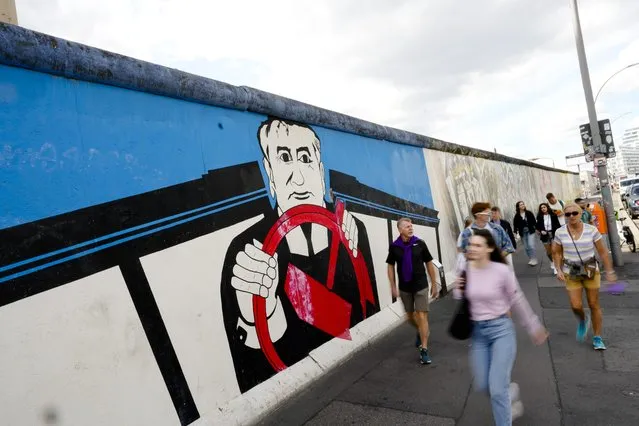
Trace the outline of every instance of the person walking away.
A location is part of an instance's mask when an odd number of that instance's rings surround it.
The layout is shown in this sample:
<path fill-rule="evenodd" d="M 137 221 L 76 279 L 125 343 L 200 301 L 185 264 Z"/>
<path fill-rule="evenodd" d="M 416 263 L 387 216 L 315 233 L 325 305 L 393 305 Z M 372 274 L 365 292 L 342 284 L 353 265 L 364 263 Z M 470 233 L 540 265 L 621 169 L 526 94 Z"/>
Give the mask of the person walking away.
<path fill-rule="evenodd" d="M 599 301 L 599 294 L 601 278 L 598 263 L 595 258 L 596 249 L 604 265 L 607 280 L 613 282 L 617 279 L 609 256 L 601 235 L 597 228 L 581 221 L 581 208 L 575 203 L 571 203 L 565 206 L 565 212 L 568 222 L 566 226 L 560 228 L 556 231 L 553 243 L 553 256 L 558 279 L 564 282 L 568 293 L 571 307 L 578 320 L 576 336 L 578 342 L 584 342 L 591 324 L 594 334 L 592 343 L 595 350 L 606 350 L 602 337 L 602 313 Z M 584 289 L 590 310 L 591 318 L 587 316 L 583 308 L 582 298 Z"/>
<path fill-rule="evenodd" d="M 491 219 L 491 223 L 501 226 L 505 230 L 508 235 L 510 239 L 514 249 L 516 250 L 517 246 L 515 237 L 510 223 L 502 218 L 500 207 L 494 206 L 491 209 L 492 218 Z"/>
<path fill-rule="evenodd" d="M 505 230 L 500 225 L 489 223 L 490 219 L 492 215 L 491 210 L 491 204 L 487 202 L 475 202 L 471 208 L 471 212 L 474 218 L 474 222 L 462 232 L 460 248 L 463 253 L 466 253 L 470 238 L 476 230 L 482 229 L 486 229 L 491 232 L 500 252 L 510 267 L 514 271 L 512 260 L 512 254 L 515 250 L 509 237 Z"/>
<path fill-rule="evenodd" d="M 585 199 L 581 198 L 577 198 L 573 201 L 582 209 L 582 214 L 581 219 L 583 223 L 591 224 L 591 226 L 594 222 L 594 221 L 592 213 L 588 210 L 588 204 Z"/>
<path fill-rule="evenodd" d="M 466 261 L 465 255 L 463 251 L 461 246 L 463 237 L 463 231 L 470 226 L 473 222 L 472 216 L 466 216 L 464 223 L 464 228 L 460 233 L 458 237 L 456 245 L 457 251 L 457 256 L 455 266 L 455 270 L 458 274 L 463 268 Z"/>
<path fill-rule="evenodd" d="M 535 239 L 537 226 L 535 215 L 527 209 L 525 203 L 522 201 L 518 201 L 515 206 L 516 212 L 513 221 L 514 231 L 520 235 L 524 245 L 526 253 L 529 259 L 528 265 L 535 266 L 539 263 L 536 257 L 536 243 Z"/>
<path fill-rule="evenodd" d="M 467 252 L 469 262 L 466 269 L 466 279 L 458 278 L 456 287 L 453 291 L 454 297 L 460 299 L 464 294 L 469 302 L 470 312 L 473 328 L 471 339 L 470 362 L 474 378 L 475 390 L 489 393 L 494 421 L 497 426 L 510 426 L 513 419 L 523 414 L 523 405 L 519 396 L 519 386 L 515 383 L 511 383 L 511 374 L 516 355 L 516 338 L 514 325 L 508 313 L 512 308 L 522 325 L 528 332 L 534 344 L 541 345 L 546 341 L 548 334 L 522 292 L 515 275 L 507 266 L 491 233 L 486 230 L 477 230 L 471 238 Z"/>
<path fill-rule="evenodd" d="M 545 196 L 551 208 L 557 216 L 562 227 L 565 223 L 564 211 L 565 205 L 564 201 L 557 199 L 553 193 L 549 193 Z"/>
<path fill-rule="evenodd" d="M 593 224 L 598 230 L 600 234 L 601 234 L 607 250 L 608 252 L 610 249 L 610 245 L 608 233 L 608 228 L 605 211 L 603 207 L 596 201 L 592 203 Z"/>
<path fill-rule="evenodd" d="M 537 224 L 537 230 L 540 235 L 540 239 L 544 246 L 548 259 L 549 259 L 551 268 L 554 274 L 557 275 L 557 271 L 554 264 L 552 253 L 552 244 L 556 231 L 561 227 L 558 218 L 547 203 L 540 203 L 536 220 Z"/>
<path fill-rule="evenodd" d="M 420 354 L 419 359 L 422 364 L 432 364 L 428 349 L 429 327 L 428 319 L 429 303 L 429 285 L 426 273 L 427 270 L 431 282 L 430 293 L 432 299 L 437 299 L 437 272 L 433 262 L 433 258 L 425 242 L 414 235 L 413 226 L 411 220 L 407 218 L 400 218 L 396 224 L 400 235 L 390 246 L 388 256 L 386 260 L 388 278 L 390 282 L 392 294 L 394 298 L 400 297 L 406 311 L 407 321 L 417 329 L 416 345 L 419 349 Z M 395 264 L 401 265 L 396 269 L 399 280 L 399 292 L 396 283 Z"/>

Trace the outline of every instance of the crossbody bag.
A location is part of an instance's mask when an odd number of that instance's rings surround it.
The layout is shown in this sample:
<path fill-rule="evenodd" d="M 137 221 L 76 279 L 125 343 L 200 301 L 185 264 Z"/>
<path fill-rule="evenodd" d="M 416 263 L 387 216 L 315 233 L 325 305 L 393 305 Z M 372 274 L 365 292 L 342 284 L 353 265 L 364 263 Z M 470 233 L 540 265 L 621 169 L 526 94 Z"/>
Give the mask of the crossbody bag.
<path fill-rule="evenodd" d="M 567 264 L 570 268 L 569 275 L 575 277 L 583 278 L 592 279 L 597 271 L 598 267 L 598 261 L 594 258 L 585 263 L 582 258 L 570 231 L 567 229 L 569 235 L 571 239 L 580 260 L 581 265 L 575 265 Z M 582 232 L 582 237 L 585 230 L 585 228 Z"/>

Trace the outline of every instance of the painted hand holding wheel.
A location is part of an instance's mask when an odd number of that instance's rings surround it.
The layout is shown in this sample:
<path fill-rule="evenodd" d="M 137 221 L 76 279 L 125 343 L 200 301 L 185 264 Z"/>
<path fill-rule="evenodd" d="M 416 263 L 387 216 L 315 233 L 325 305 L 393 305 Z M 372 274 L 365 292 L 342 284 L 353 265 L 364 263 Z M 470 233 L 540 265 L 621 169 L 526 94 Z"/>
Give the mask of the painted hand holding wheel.
<path fill-rule="evenodd" d="M 236 258 L 238 270 L 242 275 L 232 282 L 233 287 L 237 289 L 238 298 L 248 295 L 252 298 L 254 322 L 260 347 L 266 358 L 276 372 L 286 368 L 286 364 L 280 358 L 269 330 L 269 308 L 275 309 L 277 305 L 275 289 L 279 282 L 276 249 L 290 231 L 306 223 L 312 223 L 328 229 L 331 235 L 327 282 L 321 284 L 292 264 L 288 264 L 284 286 L 284 292 L 293 306 L 299 319 L 335 337 L 350 339 L 350 326 L 352 305 L 333 292 L 339 249 L 340 245 L 346 247 L 354 271 L 359 293 L 362 317 L 366 319 L 366 303 L 376 303 L 366 264 L 362 256 L 358 256 L 358 236 L 357 225 L 351 214 L 345 211 L 343 202 L 337 201 L 334 212 L 315 205 L 301 205 L 291 208 L 282 214 L 265 237 L 263 247 L 259 247 L 254 240 L 254 245 L 248 245 Z M 268 304 L 272 300 L 273 305 Z"/>
<path fill-rule="evenodd" d="M 244 250 L 239 252 L 236 257 L 236 263 L 233 268 L 233 276 L 231 280 L 231 284 L 234 289 L 238 291 L 238 299 L 246 298 L 250 298 L 254 295 L 259 296 L 266 299 L 267 315 L 271 315 L 276 306 L 276 292 L 279 282 L 278 256 L 276 252 L 272 257 L 264 252 L 261 242 L 254 240 L 252 244 L 246 244 Z M 241 309 L 243 317 L 250 322 L 254 322 L 253 308 Z M 247 306 L 247 304 L 240 303 L 240 307 Z"/>

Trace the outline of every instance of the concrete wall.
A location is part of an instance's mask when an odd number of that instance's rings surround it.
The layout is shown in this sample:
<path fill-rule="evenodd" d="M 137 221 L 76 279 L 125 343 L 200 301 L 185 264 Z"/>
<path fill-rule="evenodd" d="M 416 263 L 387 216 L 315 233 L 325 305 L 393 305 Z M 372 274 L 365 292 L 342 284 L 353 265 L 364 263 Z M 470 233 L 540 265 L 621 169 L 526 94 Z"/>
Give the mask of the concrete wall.
<path fill-rule="evenodd" d="M 524 201 L 529 209 L 536 214 L 539 204 L 546 201 L 545 195 L 550 191 L 559 198 L 565 200 L 574 200 L 581 192 L 578 175 L 567 172 L 552 172 L 534 167 L 455 154 L 432 150 L 424 150 L 435 209 L 439 211 L 440 222 L 439 226 L 440 242 L 443 247 L 443 264 L 450 273 L 457 253 L 450 248 L 455 246 L 459 233 L 463 227 L 464 219 L 469 216 L 472 204 L 477 201 L 487 201 L 501 208 L 504 219 L 512 223 L 515 212 L 515 206 L 518 201 Z"/>
<path fill-rule="evenodd" d="M 6 424 L 29 425 L 45 422 L 69 425 L 155 424 L 245 424 L 254 421 L 327 370 L 397 325 L 404 312 L 391 298 L 384 263 L 389 243 L 396 237 L 396 218 L 410 216 L 435 257 L 450 266 L 460 212 L 467 208 L 459 194 L 469 181 L 495 182 L 495 177 L 511 173 L 506 186 L 569 194 L 579 179 L 574 175 L 369 123 L 244 87 L 231 86 L 0 23 L 0 271 L 0 322 L 6 326 L 0 338 L 0 411 Z M 515 203 L 498 184 L 492 183 L 475 198 Z M 465 178 L 451 162 L 476 171 Z"/>

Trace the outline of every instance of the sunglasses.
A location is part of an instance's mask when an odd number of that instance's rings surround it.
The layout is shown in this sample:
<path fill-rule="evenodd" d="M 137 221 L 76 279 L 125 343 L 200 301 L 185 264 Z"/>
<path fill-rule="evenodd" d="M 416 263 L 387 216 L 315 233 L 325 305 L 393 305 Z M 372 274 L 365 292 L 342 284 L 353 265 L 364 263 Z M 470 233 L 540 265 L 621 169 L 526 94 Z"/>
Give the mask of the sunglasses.
<path fill-rule="evenodd" d="M 569 217 L 573 216 L 577 216 L 581 213 L 574 211 L 576 212 L 567 212 L 566 211 L 565 216 Z"/>

